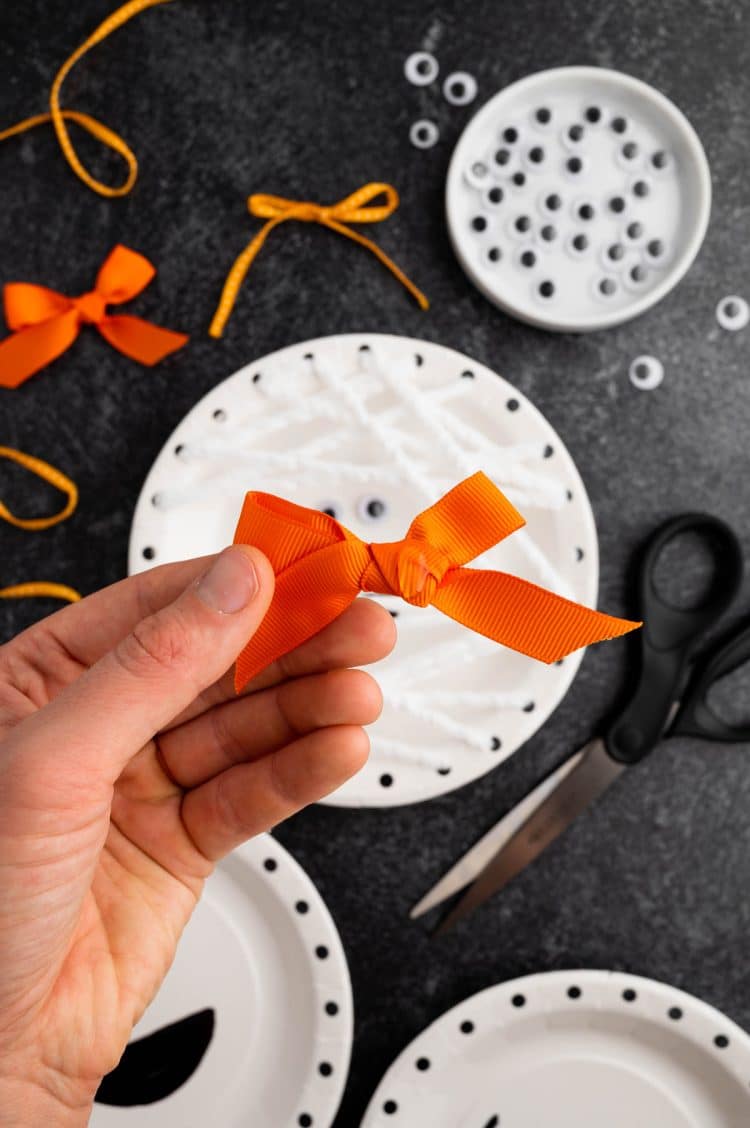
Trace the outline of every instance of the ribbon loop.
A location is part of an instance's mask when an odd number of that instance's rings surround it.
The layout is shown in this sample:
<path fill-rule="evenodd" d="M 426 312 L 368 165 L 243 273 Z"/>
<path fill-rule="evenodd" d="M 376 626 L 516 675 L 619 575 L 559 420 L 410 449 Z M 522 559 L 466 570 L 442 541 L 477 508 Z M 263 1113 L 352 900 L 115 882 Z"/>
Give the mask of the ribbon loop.
<path fill-rule="evenodd" d="M 251 214 L 267 221 L 242 253 L 237 257 L 226 278 L 220 299 L 209 329 L 209 334 L 216 339 L 222 336 L 245 276 L 271 230 L 276 226 L 289 220 L 318 223 L 348 238 L 369 250 L 401 282 L 424 311 L 430 307 L 426 297 L 389 257 L 373 242 L 349 227 L 350 223 L 376 223 L 388 218 L 398 206 L 399 198 L 396 189 L 388 184 L 374 182 L 365 185 L 334 205 L 326 206 L 307 201 L 295 201 L 268 194 L 252 194 L 246 203 Z M 386 204 L 370 206 L 370 201 L 382 194 L 386 195 Z"/>
<path fill-rule="evenodd" d="M 111 198 L 128 195 L 137 179 L 138 165 L 134 152 L 118 134 L 90 115 L 60 108 L 60 92 L 66 77 L 78 61 L 91 49 L 140 12 L 172 0 L 129 0 L 104 20 L 88 38 L 68 58 L 57 73 L 50 91 L 49 112 L 32 116 L 0 132 L 0 142 L 28 131 L 42 124 L 52 123 L 60 147 L 71 169 L 89 188 L 102 196 Z M 126 177 L 120 185 L 110 186 L 92 176 L 78 157 L 65 121 L 72 121 L 123 159 L 127 169 Z"/>
<path fill-rule="evenodd" d="M 585 645 L 627 633 L 639 624 L 601 614 L 513 575 L 462 566 L 523 525 L 523 518 L 485 475 L 479 472 L 457 486 L 413 521 L 403 541 L 367 545 L 331 517 L 266 494 L 248 492 L 234 537 L 235 543 L 253 543 L 268 555 L 277 576 L 277 587 L 268 615 L 238 658 L 234 682 L 238 691 L 263 668 L 315 634 L 342 612 L 362 590 L 395 595 L 418 607 L 433 606 L 470 629 L 548 664 Z"/>
<path fill-rule="evenodd" d="M 146 257 L 118 244 L 100 267 L 94 290 L 73 299 L 44 287 L 21 283 L 7 284 L 4 289 L 6 316 L 13 335 L 0 342 L 0 386 L 16 387 L 64 352 L 76 338 L 82 324 L 93 324 L 105 339 L 122 353 L 150 367 L 186 343 L 188 337 L 127 315 L 107 315 L 106 305 L 121 303 L 140 293 L 155 275 L 155 269 Z"/>

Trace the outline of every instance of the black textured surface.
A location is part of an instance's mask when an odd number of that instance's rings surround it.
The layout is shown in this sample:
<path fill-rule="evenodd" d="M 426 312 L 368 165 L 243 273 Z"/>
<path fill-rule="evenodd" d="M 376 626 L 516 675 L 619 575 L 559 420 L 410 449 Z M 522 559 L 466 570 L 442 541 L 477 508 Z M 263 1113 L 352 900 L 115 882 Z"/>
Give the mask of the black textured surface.
<path fill-rule="evenodd" d="M 124 574 L 129 523 L 140 484 L 167 434 L 199 395 L 251 358 L 306 337 L 362 329 L 422 336 L 462 350 L 497 369 L 533 399 L 568 443 L 590 492 L 602 543 L 601 605 L 624 611 L 626 565 L 636 544 L 657 522 L 684 508 L 704 507 L 734 522 L 750 551 L 748 331 L 734 335 L 717 329 L 713 308 L 724 293 L 748 293 L 750 11 L 740 3 L 546 1 L 353 5 L 181 1 L 138 16 L 76 69 L 65 87 L 66 104 L 101 115 L 131 142 L 141 161 L 141 176 L 131 197 L 108 202 L 91 194 L 68 172 L 49 128 L 0 147 L 0 280 L 36 280 L 72 293 L 87 289 L 104 254 L 119 240 L 151 256 L 160 274 L 133 310 L 193 335 L 189 347 L 153 371 L 140 369 L 87 331 L 63 359 L 15 392 L 0 394 L 0 441 L 36 453 L 73 475 L 81 487 L 81 505 L 73 520 L 43 535 L 0 529 L 1 582 L 47 577 L 91 590 Z M 434 943 L 406 911 L 451 861 L 551 766 L 588 737 L 620 695 L 628 664 L 627 646 L 615 643 L 590 652 L 568 697 L 543 730 L 513 759 L 471 786 L 429 804 L 387 812 L 307 811 L 278 832 L 321 889 L 341 929 L 353 976 L 358 1021 L 351 1077 L 337 1126 L 355 1126 L 383 1070 L 406 1043 L 443 1010 L 479 988 L 528 971 L 581 966 L 621 968 L 662 979 L 698 994 L 749 1027 L 750 748 L 713 747 L 675 739 L 630 774 L 542 860 L 456 932 Z M 443 71 L 467 69 L 479 79 L 479 104 L 507 82 L 545 66 L 578 62 L 612 65 L 657 85 L 686 111 L 704 142 L 712 168 L 716 201 L 705 247 L 686 279 L 666 300 L 637 321 L 599 335 L 551 336 L 512 322 L 484 301 L 465 279 L 450 252 L 442 215 L 442 188 L 452 144 L 473 110 L 448 107 L 435 87 L 417 91 L 401 75 L 405 55 L 426 44 L 437 53 Z M 277 236 L 252 270 L 222 343 L 205 334 L 225 270 L 254 228 L 243 201 L 254 190 L 333 201 L 370 179 L 392 181 L 403 194 L 398 214 L 372 233 L 433 299 L 429 314 L 421 314 L 398 285 L 366 253 L 324 230 L 292 225 Z M 0 104 L 3 124 L 43 108 L 49 81 L 65 56 L 111 8 L 107 0 L 28 0 L 0 12 Z M 630 359 L 643 352 L 662 358 L 667 377 L 656 393 L 637 392 L 626 379 Z M 406 140 L 411 121 L 434 115 L 443 133 L 435 149 L 417 153 Z M 0 606 L 0 629 L 5 638 L 45 609 L 31 602 Z M 2 495 L 41 509 L 48 499 L 3 467 Z M 120 174 L 85 141 L 80 146 L 100 170 Z"/>

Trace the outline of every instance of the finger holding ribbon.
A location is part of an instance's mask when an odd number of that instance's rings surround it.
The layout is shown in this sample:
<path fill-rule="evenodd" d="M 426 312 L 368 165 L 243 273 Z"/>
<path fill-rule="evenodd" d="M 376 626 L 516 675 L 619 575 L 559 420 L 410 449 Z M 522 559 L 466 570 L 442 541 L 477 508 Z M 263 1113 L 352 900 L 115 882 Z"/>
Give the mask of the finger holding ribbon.
<path fill-rule="evenodd" d="M 523 517 L 481 471 L 457 485 L 437 503 L 416 517 L 402 541 L 368 545 L 328 515 L 265 493 L 250 492 L 246 496 L 234 538 L 235 543 L 254 544 L 269 558 L 276 574 L 275 595 L 262 625 L 236 661 L 235 686 L 238 691 L 265 666 L 292 650 L 339 616 L 362 591 L 400 596 L 413 605 L 423 607 L 430 604 L 457 622 L 506 646 L 550 664 L 578 648 L 627 633 L 640 625 L 592 610 L 511 574 L 462 566 L 526 524 Z"/>

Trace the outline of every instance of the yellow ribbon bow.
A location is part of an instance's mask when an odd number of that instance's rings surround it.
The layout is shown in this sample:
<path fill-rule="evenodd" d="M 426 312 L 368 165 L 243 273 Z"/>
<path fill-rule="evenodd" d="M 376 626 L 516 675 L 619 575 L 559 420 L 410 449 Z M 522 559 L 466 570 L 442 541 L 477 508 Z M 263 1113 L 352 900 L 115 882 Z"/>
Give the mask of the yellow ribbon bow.
<path fill-rule="evenodd" d="M 378 223 L 390 217 L 399 205 L 399 197 L 395 188 L 389 184 L 373 182 L 365 185 L 338 203 L 328 206 L 306 201 L 297 201 L 266 194 L 253 194 L 248 199 L 247 204 L 250 214 L 268 221 L 236 260 L 227 276 L 219 303 L 209 329 L 210 335 L 215 338 L 221 337 L 247 272 L 273 228 L 286 221 L 316 222 L 337 232 L 365 247 L 396 277 L 415 299 L 423 310 L 429 309 L 428 299 L 393 261 L 374 242 L 347 226 L 352 223 Z M 383 205 L 372 205 L 371 201 L 381 195 L 387 197 Z"/>
<path fill-rule="evenodd" d="M 67 501 L 63 508 L 51 516 L 34 518 L 21 518 L 16 515 L 0 500 L 0 519 L 20 529 L 35 531 L 47 529 L 67 519 L 75 510 L 78 500 L 78 491 L 74 482 L 59 470 L 42 460 L 13 448 L 0 446 L 0 456 L 16 463 L 49 483 L 67 496 Z M 35 597 L 48 597 L 72 602 L 80 600 L 80 594 L 69 586 L 52 582 L 32 581 L 0 588 L 0 599 Z"/>
<path fill-rule="evenodd" d="M 94 117 L 84 113 L 60 109 L 60 92 L 67 75 L 83 55 L 140 12 L 172 0 L 129 0 L 104 20 L 82 45 L 75 50 L 59 70 L 51 87 L 49 101 L 49 112 L 27 118 L 0 133 L 0 142 L 48 122 L 52 123 L 61 149 L 72 170 L 90 189 L 105 197 L 119 197 L 128 194 L 136 181 L 138 170 L 137 158 L 124 140 L 116 133 Z M 66 120 L 74 122 L 103 144 L 119 154 L 126 163 L 128 172 L 122 184 L 112 187 L 94 178 L 81 162 L 75 150 L 66 125 Z"/>

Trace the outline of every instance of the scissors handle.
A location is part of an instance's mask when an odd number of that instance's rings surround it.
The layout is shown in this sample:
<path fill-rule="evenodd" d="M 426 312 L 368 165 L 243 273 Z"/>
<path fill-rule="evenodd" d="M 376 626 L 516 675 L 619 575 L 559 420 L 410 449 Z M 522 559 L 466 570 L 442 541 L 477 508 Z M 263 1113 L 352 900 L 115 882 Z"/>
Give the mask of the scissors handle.
<path fill-rule="evenodd" d="M 746 622 L 717 648 L 712 650 L 703 663 L 698 666 L 692 674 L 690 688 L 670 729 L 670 734 L 690 735 L 727 743 L 750 742 L 750 721 L 737 725 L 730 724 L 717 715 L 708 702 L 708 696 L 714 684 L 750 660 L 750 623 Z"/>
<path fill-rule="evenodd" d="M 689 662 L 695 651 L 697 639 L 724 612 L 738 592 L 742 579 L 742 553 L 738 539 L 730 527 L 718 518 L 702 513 L 687 513 L 671 520 L 659 529 L 646 546 L 639 573 L 639 615 L 644 621 L 641 637 L 641 670 L 639 683 L 632 699 L 610 729 L 605 739 L 607 750 L 613 758 L 627 764 L 637 763 L 655 747 L 671 719 L 685 684 Z M 691 533 L 699 537 L 712 554 L 715 568 L 708 590 L 699 604 L 688 608 L 678 608 L 667 602 L 658 592 L 655 581 L 657 563 L 667 545 L 684 533 Z M 714 672 L 711 682 L 719 675 Z"/>

